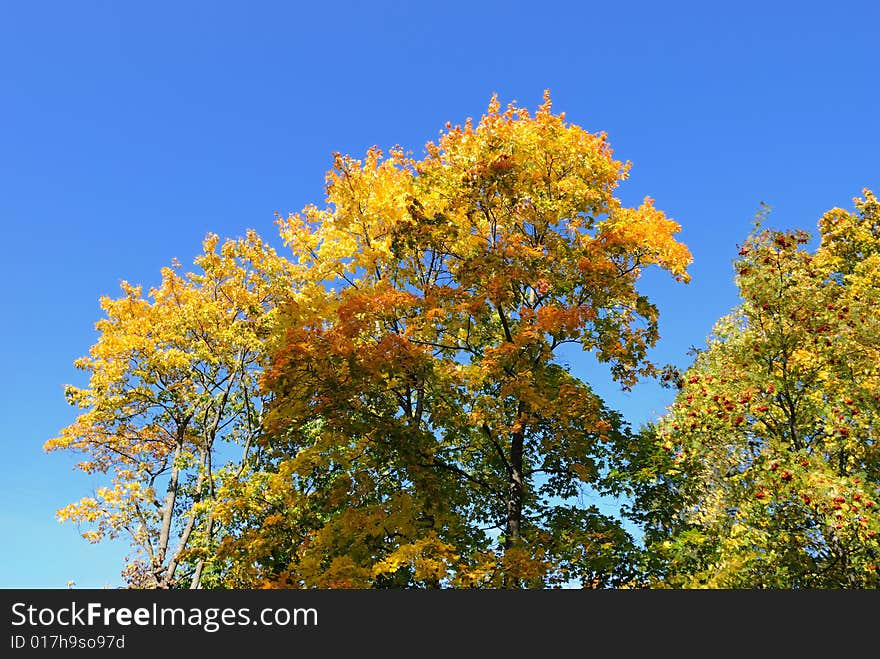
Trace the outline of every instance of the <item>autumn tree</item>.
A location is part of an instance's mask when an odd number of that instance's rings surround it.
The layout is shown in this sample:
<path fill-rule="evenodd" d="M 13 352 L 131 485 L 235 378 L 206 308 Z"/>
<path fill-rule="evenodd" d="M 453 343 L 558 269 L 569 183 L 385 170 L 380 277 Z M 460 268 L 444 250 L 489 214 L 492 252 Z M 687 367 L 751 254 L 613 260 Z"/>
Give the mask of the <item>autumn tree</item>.
<path fill-rule="evenodd" d="M 258 389 L 257 378 L 263 367 L 265 341 L 279 302 L 293 286 L 289 264 L 251 231 L 246 238 L 222 243 L 212 234 L 204 241 L 204 252 L 195 260 L 196 272 L 183 272 L 178 263 L 162 270 L 161 283 L 144 295 L 141 287 L 122 281 L 122 297 L 100 299 L 104 316 L 96 325 L 98 340 L 76 366 L 89 374 L 87 387 L 67 386 L 66 399 L 83 412 L 58 437 L 45 443 L 46 450 L 71 450 L 83 455 L 77 467 L 87 473 L 106 474 L 109 480 L 93 494 L 58 511 L 58 517 L 88 526 L 84 536 L 95 543 L 105 537 L 128 536 L 135 551 L 123 573 L 130 586 L 150 588 L 197 587 L 210 582 L 216 545 L 224 533 L 212 514 L 225 479 L 242 475 L 261 428 L 266 395 Z"/>
<path fill-rule="evenodd" d="M 880 457 L 878 434 L 880 411 L 880 331 L 876 311 L 880 302 L 880 204 L 869 190 L 855 202 L 855 212 L 834 208 L 819 219 L 819 247 L 810 251 L 808 234 L 802 231 L 775 231 L 759 225 L 741 247 L 735 267 L 741 302 L 733 313 L 719 321 L 705 348 L 681 377 L 679 393 L 667 416 L 654 429 L 656 451 L 643 454 L 638 514 L 649 526 L 649 550 L 666 564 L 661 579 L 668 585 L 688 587 L 757 588 L 878 588 Z"/>
<path fill-rule="evenodd" d="M 638 208 L 624 207 L 614 194 L 627 175 L 628 165 L 614 159 L 605 134 L 593 134 L 553 113 L 548 94 L 535 113 L 493 99 L 480 122 L 447 127 L 419 160 L 396 147 L 386 154 L 374 147 L 361 160 L 338 154 L 327 177 L 326 206 L 310 206 L 280 222 L 282 234 L 293 253 L 299 287 L 284 308 L 270 346 L 272 361 L 264 382 L 272 394 L 263 459 L 249 478 L 233 482 L 216 515 L 240 532 L 227 536 L 220 550 L 229 586 L 346 587 L 404 586 L 541 587 L 573 582 L 589 587 L 616 586 L 630 581 L 635 543 L 618 520 L 577 502 L 582 490 L 610 492 L 609 465 L 627 428 L 582 379 L 560 363 L 559 348 L 573 343 L 594 354 L 624 388 L 656 372 L 646 355 L 658 338 L 658 311 L 636 286 L 643 269 L 654 265 L 685 281 L 690 254 L 674 237 L 680 228 L 647 198 Z"/>

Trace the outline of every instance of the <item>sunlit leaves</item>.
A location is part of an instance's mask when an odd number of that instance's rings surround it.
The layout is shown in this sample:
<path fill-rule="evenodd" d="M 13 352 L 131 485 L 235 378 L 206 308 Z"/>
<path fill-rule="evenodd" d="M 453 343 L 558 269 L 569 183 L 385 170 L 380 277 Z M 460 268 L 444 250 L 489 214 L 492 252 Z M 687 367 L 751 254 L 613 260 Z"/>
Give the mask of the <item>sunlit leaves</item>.
<path fill-rule="evenodd" d="M 208 235 L 194 272 L 183 272 L 179 264 L 161 270 L 161 282 L 144 295 L 141 287 L 122 281 L 122 297 L 100 299 L 104 317 L 96 323 L 98 338 L 88 355 L 75 363 L 89 375 L 87 387 L 65 387 L 66 399 L 83 412 L 56 437 L 45 444 L 46 450 L 74 450 L 83 456 L 79 469 L 108 474 L 113 485 L 59 511 L 59 518 L 92 526 L 85 534 L 92 542 L 126 533 L 137 552 L 124 574 L 131 585 L 170 587 L 182 580 L 195 583 L 219 531 L 212 522 L 212 507 L 223 476 L 222 463 L 229 460 L 230 446 L 237 446 L 238 460 L 246 453 L 261 425 L 262 400 L 257 381 L 264 359 L 264 347 L 279 301 L 290 294 L 293 284 L 291 267 L 252 231 L 243 240 L 220 242 L 216 235 Z M 183 577 L 177 570 L 188 560 L 187 548 L 201 545 L 203 553 Z"/>
<path fill-rule="evenodd" d="M 646 354 L 657 339 L 657 309 L 635 288 L 643 268 L 655 265 L 684 281 L 691 254 L 674 238 L 680 227 L 647 200 L 638 208 L 624 208 L 614 194 L 629 166 L 614 159 L 605 135 L 589 133 L 552 112 L 549 94 L 534 114 L 512 104 L 503 110 L 495 97 L 480 121 L 448 126 L 418 160 L 401 150 L 370 149 L 362 160 L 337 154 L 327 180 L 325 207 L 310 206 L 278 223 L 293 254 L 301 286 L 283 310 L 264 382 L 275 396 L 268 420 L 270 450 L 293 455 L 288 510 L 298 510 L 302 516 L 246 532 L 228 547 L 231 556 L 250 557 L 247 546 L 286 546 L 286 564 L 279 555 L 243 578 L 302 585 L 548 585 L 568 580 L 607 584 L 624 579 L 604 556 L 622 559 L 627 533 L 607 527 L 609 550 L 582 529 L 554 536 L 552 520 L 562 519 L 558 503 L 577 496 L 584 486 L 603 489 L 614 439 L 625 432 L 619 418 L 606 409 L 587 384 L 558 365 L 555 353 L 563 343 L 577 343 L 596 354 L 625 388 L 655 371 Z M 274 503 L 265 514 L 285 514 Z M 263 488 L 244 496 L 266 496 Z"/>
<path fill-rule="evenodd" d="M 735 266 L 742 302 L 735 312 L 718 323 L 708 345 L 683 377 L 676 401 L 659 427 L 658 446 L 670 456 L 667 463 L 658 465 L 658 477 L 674 480 L 679 515 L 665 539 L 659 533 L 655 549 L 670 552 L 671 583 L 725 587 L 875 587 L 880 585 L 876 569 L 880 523 L 875 502 L 880 484 L 880 455 L 877 447 L 878 409 L 878 337 L 872 318 L 880 299 L 874 265 L 880 242 L 877 201 L 868 190 L 856 202 L 856 213 L 834 208 L 819 220 L 820 244 L 814 252 L 807 250 L 808 235 L 800 231 L 782 232 L 759 228 L 742 246 Z"/>
<path fill-rule="evenodd" d="M 124 571 L 133 586 L 278 587 L 618 587 L 643 585 L 640 551 L 620 519 L 583 504 L 583 495 L 622 495 L 629 486 L 621 478 L 634 454 L 650 450 L 581 378 L 559 363 L 559 347 L 572 343 L 593 354 L 624 389 L 657 372 L 647 355 L 658 339 L 658 310 L 637 287 L 644 268 L 658 267 L 679 281 L 688 281 L 689 249 L 675 239 L 680 227 L 649 199 L 629 209 L 614 195 L 630 165 L 614 159 L 608 140 L 554 115 L 548 93 L 535 112 L 493 99 L 480 121 L 447 126 L 419 159 L 399 148 L 370 148 L 362 159 L 336 153 L 326 179 L 326 199 L 277 222 L 290 257 L 280 257 L 253 232 L 235 242 L 209 236 L 191 274 L 175 265 L 162 271 L 161 283 L 147 292 L 123 282 L 120 299 L 103 298 L 98 341 L 77 365 L 89 374 L 88 387 L 67 387 L 66 396 L 82 414 L 46 448 L 82 451 L 81 470 L 109 474 L 112 485 L 60 511 L 59 517 L 90 525 L 89 540 L 126 532 L 141 551 Z"/>

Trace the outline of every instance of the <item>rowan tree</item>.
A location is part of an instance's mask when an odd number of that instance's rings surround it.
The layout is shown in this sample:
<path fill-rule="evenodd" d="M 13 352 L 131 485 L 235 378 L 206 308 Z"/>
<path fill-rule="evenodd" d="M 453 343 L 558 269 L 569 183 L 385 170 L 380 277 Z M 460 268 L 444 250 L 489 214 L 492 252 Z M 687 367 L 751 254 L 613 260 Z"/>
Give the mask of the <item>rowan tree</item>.
<path fill-rule="evenodd" d="M 877 436 L 880 419 L 880 347 L 876 309 L 880 301 L 880 204 L 868 189 L 855 203 L 855 212 L 834 208 L 819 219 L 819 246 L 811 252 L 808 233 L 757 228 L 740 249 L 735 265 L 741 303 L 733 313 L 719 321 L 707 345 L 681 379 L 681 388 L 667 416 L 657 425 L 658 448 L 642 473 L 641 516 L 655 524 L 648 551 L 666 558 L 666 585 L 690 587 L 848 588 L 880 586 L 877 569 L 880 525 L 880 453 Z M 648 485 L 676 506 L 664 515 L 647 512 L 658 507 Z"/>
<path fill-rule="evenodd" d="M 559 347 L 572 342 L 593 353 L 624 388 L 656 372 L 646 355 L 658 337 L 658 311 L 636 286 L 645 267 L 656 266 L 685 281 L 690 254 L 674 237 L 680 228 L 647 198 L 638 208 L 626 208 L 614 195 L 630 166 L 614 159 L 605 134 L 593 134 L 553 113 L 548 94 L 534 115 L 512 103 L 504 110 L 494 96 L 481 121 L 447 127 L 419 160 L 396 147 L 386 154 L 374 147 L 361 160 L 337 154 L 327 178 L 326 207 L 309 206 L 281 222 L 282 234 L 293 253 L 299 287 L 284 309 L 269 348 L 273 358 L 264 382 L 274 397 L 267 423 L 265 462 L 225 500 L 220 516 L 241 530 L 221 547 L 231 585 L 350 587 L 390 586 L 545 587 L 575 581 L 589 588 L 631 583 L 635 544 L 619 520 L 578 502 L 582 489 L 609 493 L 609 464 L 627 428 L 582 379 L 560 364 Z"/>
<path fill-rule="evenodd" d="M 98 340 L 76 366 L 89 374 L 87 387 L 66 386 L 65 393 L 69 403 L 84 411 L 45 446 L 46 450 L 72 450 L 83 456 L 77 467 L 84 472 L 106 474 L 110 480 L 93 494 L 58 511 L 59 520 L 71 520 L 90 527 L 83 535 L 92 542 L 127 534 L 135 550 L 123 572 L 129 586 L 149 588 L 200 587 L 212 572 L 216 544 L 223 533 L 212 514 L 223 479 L 239 476 L 246 468 L 261 427 L 266 395 L 258 389 L 257 377 L 263 368 L 264 342 L 279 302 L 292 288 L 290 265 L 251 231 L 246 238 L 219 243 L 217 235 L 208 235 L 194 272 L 183 272 L 178 262 L 162 270 L 161 283 L 143 296 L 142 287 L 122 281 L 122 297 L 100 299 L 104 317 L 96 323 Z"/>

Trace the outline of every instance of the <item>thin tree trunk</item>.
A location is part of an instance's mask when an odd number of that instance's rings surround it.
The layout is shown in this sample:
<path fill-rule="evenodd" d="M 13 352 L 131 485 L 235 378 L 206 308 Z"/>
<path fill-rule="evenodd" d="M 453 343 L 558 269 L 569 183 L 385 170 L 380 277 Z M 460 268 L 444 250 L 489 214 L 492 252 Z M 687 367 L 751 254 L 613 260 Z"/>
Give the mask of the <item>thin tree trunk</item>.
<path fill-rule="evenodd" d="M 191 514 L 183 531 L 180 537 L 175 551 L 170 560 L 162 581 L 160 587 L 165 588 L 170 588 L 173 583 L 174 576 L 184 550 L 195 525 L 196 514 Z M 208 449 L 202 448 L 200 451 L 200 472 L 196 482 L 195 488 L 194 503 L 198 503 L 200 499 L 199 495 L 205 478 L 205 465 Z"/>
<path fill-rule="evenodd" d="M 214 512 L 213 507 L 215 503 L 215 491 L 212 467 L 212 462 L 210 449 L 208 449 L 205 459 L 205 470 L 207 474 L 208 481 L 209 497 L 212 502 L 212 507 L 208 514 L 205 531 L 205 543 L 209 549 L 211 546 L 212 537 L 214 522 L 213 514 Z M 190 587 L 192 589 L 200 589 L 200 582 L 205 562 L 204 558 L 200 558 L 197 563 Z"/>
<path fill-rule="evenodd" d="M 179 473 L 178 461 L 182 450 L 183 442 L 183 429 L 178 430 L 178 439 L 174 450 L 168 487 L 162 511 L 162 524 L 155 554 L 153 568 L 153 574 L 158 586 L 162 588 L 167 580 L 164 565 L 170 538 L 170 532 L 178 489 Z"/>

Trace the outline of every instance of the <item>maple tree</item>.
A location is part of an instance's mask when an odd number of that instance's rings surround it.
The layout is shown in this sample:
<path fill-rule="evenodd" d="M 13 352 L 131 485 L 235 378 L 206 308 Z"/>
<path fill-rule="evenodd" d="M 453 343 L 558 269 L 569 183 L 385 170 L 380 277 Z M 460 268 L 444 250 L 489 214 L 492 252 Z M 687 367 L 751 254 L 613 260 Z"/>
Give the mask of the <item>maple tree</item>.
<path fill-rule="evenodd" d="M 214 514 L 230 530 L 217 550 L 228 586 L 321 587 L 541 587 L 573 582 L 589 587 L 622 585 L 633 581 L 635 542 L 618 519 L 577 503 L 583 488 L 604 493 L 616 491 L 608 476 L 618 445 L 631 440 L 625 423 L 580 379 L 559 362 L 559 347 L 573 342 L 594 353 L 624 388 L 656 372 L 646 353 L 658 338 L 658 310 L 636 287 L 643 269 L 654 265 L 685 281 L 690 252 L 674 238 L 680 227 L 647 199 L 637 208 L 624 207 L 613 194 L 630 166 L 614 159 L 605 134 L 591 134 L 552 111 L 549 94 L 534 114 L 512 104 L 503 110 L 495 97 L 480 122 L 448 127 L 418 161 L 400 149 L 370 149 L 362 160 L 337 154 L 327 178 L 326 207 L 311 206 L 280 221 L 282 235 L 292 251 L 297 284 L 268 343 L 272 360 L 264 381 L 272 396 L 260 458 L 242 478 L 230 479 Z"/>
<path fill-rule="evenodd" d="M 397 147 L 386 153 L 374 147 L 361 159 L 336 154 L 327 178 L 326 203 L 277 220 L 290 257 L 281 256 L 253 231 L 235 241 L 209 235 L 191 273 L 175 262 L 148 293 L 123 281 L 120 299 L 102 298 L 98 340 L 76 365 L 89 375 L 87 387 L 66 386 L 65 394 L 81 414 L 44 448 L 82 453 L 79 470 L 110 476 L 109 484 L 58 511 L 58 518 L 86 525 L 89 541 L 127 534 L 135 551 L 123 571 L 130 587 L 315 587 L 324 588 L 483 587 L 878 588 L 880 461 L 876 435 L 880 413 L 880 324 L 873 312 L 880 303 L 880 203 L 869 189 L 851 211 L 835 208 L 819 219 L 819 245 L 811 251 L 809 233 L 767 229 L 761 216 L 734 263 L 742 303 L 718 324 L 688 370 L 658 369 L 647 357 L 658 338 L 658 310 L 636 285 L 644 268 L 655 266 L 686 282 L 690 251 L 675 238 L 680 227 L 647 199 L 637 208 L 626 208 L 614 194 L 630 165 L 614 159 L 605 134 L 591 134 L 554 113 L 547 93 L 535 113 L 492 99 L 480 121 L 447 127 L 419 160 Z M 566 344 L 580 345 L 625 388 L 654 375 L 678 391 L 668 414 L 636 433 L 559 356 Z M 630 497 L 619 517 L 583 503 L 583 494 Z M 639 542 L 627 530 L 626 519 L 645 531 Z"/>
<path fill-rule="evenodd" d="M 100 299 L 105 316 L 96 325 L 99 337 L 87 356 L 78 360 L 75 365 L 89 374 L 87 387 L 66 386 L 67 400 L 83 412 L 44 447 L 48 450 L 72 450 L 84 456 L 77 467 L 85 472 L 109 474 L 111 481 L 95 493 L 58 511 L 58 517 L 92 527 L 83 535 L 91 541 L 127 534 L 135 550 L 123 574 L 131 587 L 200 587 L 209 579 L 216 545 L 223 533 L 212 512 L 225 479 L 238 477 L 246 467 L 261 429 L 266 394 L 259 390 L 257 378 L 263 367 L 265 339 L 280 299 L 293 287 L 290 265 L 252 231 L 244 239 L 221 242 L 215 234 L 206 237 L 203 253 L 195 261 L 197 272 L 183 272 L 178 263 L 162 270 L 161 283 L 144 295 L 141 287 L 122 281 L 122 297 Z"/>
<path fill-rule="evenodd" d="M 679 380 L 680 390 L 667 416 L 645 433 L 657 440 L 652 450 L 644 443 L 638 461 L 636 518 L 646 524 L 648 551 L 655 557 L 658 583 L 679 587 L 766 588 L 850 588 L 879 586 L 880 530 L 880 449 L 877 432 L 880 415 L 880 329 L 875 311 L 880 301 L 880 202 L 866 189 L 853 212 L 837 208 L 825 213 L 819 221 L 819 246 L 811 252 L 807 232 L 767 230 L 760 223 L 741 247 L 735 265 L 742 304 L 718 323 L 706 347 Z"/>

